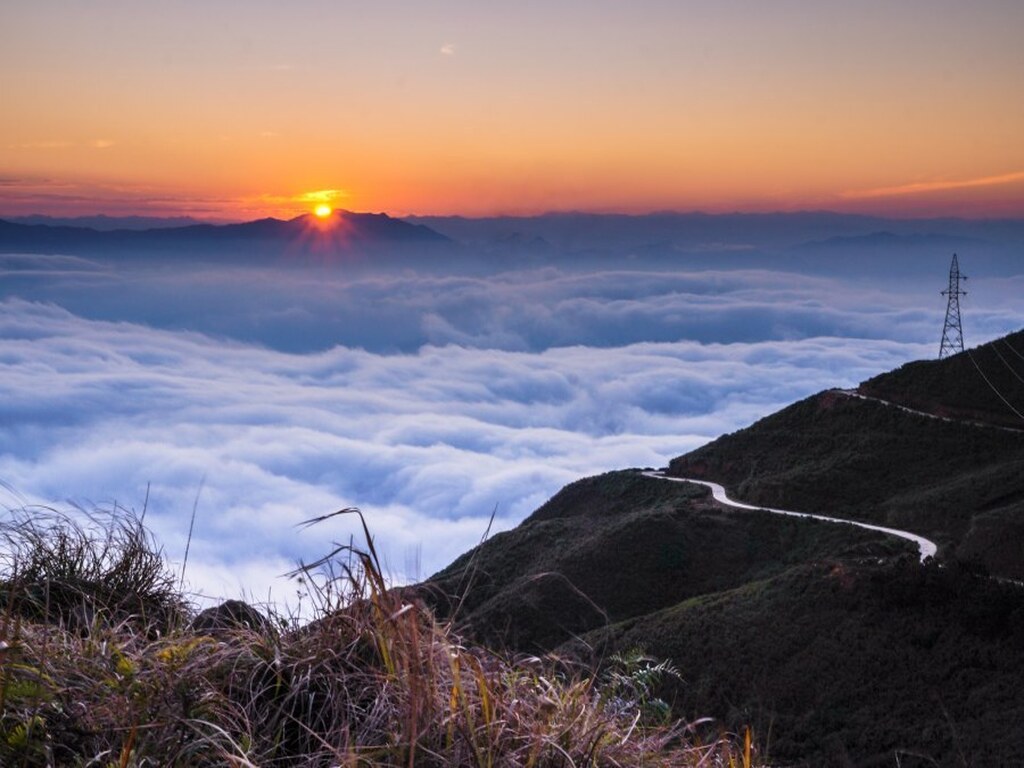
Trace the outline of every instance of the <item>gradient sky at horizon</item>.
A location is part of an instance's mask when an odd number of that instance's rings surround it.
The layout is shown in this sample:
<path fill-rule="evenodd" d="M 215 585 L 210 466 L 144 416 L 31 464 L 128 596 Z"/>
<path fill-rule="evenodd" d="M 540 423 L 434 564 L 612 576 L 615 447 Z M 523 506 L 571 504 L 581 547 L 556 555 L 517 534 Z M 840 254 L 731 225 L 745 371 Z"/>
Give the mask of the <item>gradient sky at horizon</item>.
<path fill-rule="evenodd" d="M 339 207 L 404 214 L 500 214 L 582 209 L 596 211 L 829 209 L 903 216 L 1024 216 L 1024 4 L 1016 0 L 865 2 L 524 2 L 512 6 L 464 1 L 431 3 L 275 2 L 69 2 L 6 0 L 0 8 L 0 213 L 191 215 L 237 219 L 301 213 L 320 197 Z"/>

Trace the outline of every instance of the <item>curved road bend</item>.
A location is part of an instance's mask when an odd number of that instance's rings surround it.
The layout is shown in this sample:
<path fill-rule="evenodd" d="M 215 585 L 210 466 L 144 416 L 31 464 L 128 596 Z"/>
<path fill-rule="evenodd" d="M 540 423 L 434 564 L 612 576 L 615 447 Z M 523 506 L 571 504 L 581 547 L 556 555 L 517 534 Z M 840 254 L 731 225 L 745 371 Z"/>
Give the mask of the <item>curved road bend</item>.
<path fill-rule="evenodd" d="M 843 523 L 870 530 L 881 532 L 911 541 L 918 545 L 921 561 L 936 554 L 937 546 L 934 542 L 911 532 L 866 523 L 853 520 L 830 517 L 818 514 L 805 513 L 746 504 L 732 500 L 727 496 L 724 488 L 720 484 L 701 480 L 670 477 L 659 471 L 642 471 L 643 476 L 669 481 L 694 483 L 710 488 L 715 500 L 732 507 L 750 510 L 761 510 L 782 515 L 806 518 L 835 523 Z"/>

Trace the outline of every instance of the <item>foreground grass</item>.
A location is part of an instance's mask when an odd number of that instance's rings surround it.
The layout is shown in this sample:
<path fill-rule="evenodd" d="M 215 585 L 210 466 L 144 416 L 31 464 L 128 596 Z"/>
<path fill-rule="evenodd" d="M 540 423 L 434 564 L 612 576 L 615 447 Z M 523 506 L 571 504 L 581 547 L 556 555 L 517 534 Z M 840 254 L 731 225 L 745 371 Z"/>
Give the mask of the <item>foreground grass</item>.
<path fill-rule="evenodd" d="M 743 743 L 717 734 L 703 744 L 695 727 L 665 721 L 666 708 L 651 695 L 651 677 L 672 671 L 636 656 L 620 658 L 616 671 L 598 676 L 539 657 L 510 657 L 466 644 L 428 610 L 385 583 L 371 542 L 366 552 L 340 548 L 315 566 L 297 571 L 316 597 L 316 618 L 303 625 L 281 617 L 234 612 L 196 618 L 140 521 L 121 513 L 83 525 L 51 511 L 15 514 L 0 526 L 0 764 L 6 766 L 374 766 L 750 766 L 752 759 L 748 733 Z"/>

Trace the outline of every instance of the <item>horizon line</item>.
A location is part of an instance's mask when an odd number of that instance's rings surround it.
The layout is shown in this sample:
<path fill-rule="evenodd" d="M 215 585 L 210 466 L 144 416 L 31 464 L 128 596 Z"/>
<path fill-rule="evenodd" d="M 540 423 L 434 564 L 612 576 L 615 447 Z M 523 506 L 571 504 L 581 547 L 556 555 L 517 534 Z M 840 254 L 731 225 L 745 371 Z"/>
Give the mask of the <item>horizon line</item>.
<path fill-rule="evenodd" d="M 337 208 L 333 212 L 360 215 L 384 215 L 397 220 L 424 219 L 459 219 L 469 221 L 482 221 L 494 219 L 533 219 L 562 216 L 578 216 L 638 218 L 662 216 L 702 216 L 710 218 L 736 216 L 766 217 L 773 216 L 826 215 L 850 218 L 895 221 L 937 221 L 942 220 L 973 221 L 1024 221 L 1024 213 L 1017 215 L 924 214 L 916 215 L 906 213 L 888 214 L 853 212 L 824 208 L 757 210 L 734 209 L 725 211 L 710 211 L 702 209 L 657 209 L 641 212 L 619 210 L 551 209 L 536 213 L 499 213 L 476 215 L 453 213 L 401 213 L 386 211 L 365 211 Z M 106 212 L 67 215 L 36 213 L 0 214 L 0 220 L 15 224 L 20 219 L 40 218 L 62 221 L 76 221 L 101 218 L 113 221 L 139 219 L 166 221 L 186 219 L 193 223 L 181 225 L 188 226 L 199 224 L 216 226 L 248 223 L 265 220 L 292 221 L 312 215 L 311 211 L 284 218 L 272 215 L 244 218 L 200 217 L 183 213 L 152 214 L 144 213 L 113 214 Z"/>

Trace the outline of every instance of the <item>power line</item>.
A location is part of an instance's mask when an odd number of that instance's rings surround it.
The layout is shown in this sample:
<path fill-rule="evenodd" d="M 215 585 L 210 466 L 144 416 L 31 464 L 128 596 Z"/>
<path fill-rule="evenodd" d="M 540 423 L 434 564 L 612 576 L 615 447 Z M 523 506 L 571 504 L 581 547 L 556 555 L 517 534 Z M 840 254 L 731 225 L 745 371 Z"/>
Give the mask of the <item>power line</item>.
<path fill-rule="evenodd" d="M 999 391 L 988 378 L 981 369 L 970 350 L 967 351 L 968 356 L 982 378 L 989 387 L 1012 412 L 1024 422 L 1024 415 L 1013 406 Z"/>
<path fill-rule="evenodd" d="M 1018 380 L 1024 383 L 1024 379 L 1010 364 L 1003 356 L 999 351 L 996 345 L 992 344 L 992 349 L 1003 363 Z"/>
<path fill-rule="evenodd" d="M 1022 360 L 1024 360 L 1024 355 L 1017 351 L 1017 349 L 1004 338 L 1002 341 L 1010 350 L 1015 355 Z"/>

